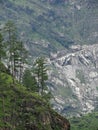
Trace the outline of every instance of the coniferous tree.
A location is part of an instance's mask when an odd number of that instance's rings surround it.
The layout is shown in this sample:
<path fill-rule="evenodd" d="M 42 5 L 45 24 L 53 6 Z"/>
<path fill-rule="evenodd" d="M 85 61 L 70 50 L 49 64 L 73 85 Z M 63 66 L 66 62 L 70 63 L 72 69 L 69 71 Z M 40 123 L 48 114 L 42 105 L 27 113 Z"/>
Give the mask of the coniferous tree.
<path fill-rule="evenodd" d="M 36 77 L 36 78 L 38 85 L 39 89 L 39 93 L 42 95 L 44 95 L 45 90 L 47 90 L 47 87 L 46 82 L 48 79 L 47 71 L 47 67 L 45 61 L 46 60 L 42 57 L 38 58 L 35 62 L 34 67 L 34 74 Z"/>
<path fill-rule="evenodd" d="M 5 55 L 4 45 L 3 38 L 2 34 L 0 32 L 0 63 L 2 59 Z"/>
<path fill-rule="evenodd" d="M 4 85 L 4 81 L 3 77 L 2 72 L 5 71 L 5 68 L 2 62 L 2 59 L 5 55 L 4 45 L 3 41 L 3 37 L 1 33 L 0 34 L 0 96 L 2 100 L 2 108 L 1 108 L 3 111 L 5 117 L 5 105 L 4 101 L 5 103 L 4 94 L 4 88 L 3 90 L 5 83 Z M 4 120 L 4 119 L 3 118 L 3 120 Z"/>
<path fill-rule="evenodd" d="M 24 68 L 22 67 L 26 65 L 24 64 L 27 64 L 27 61 L 28 53 L 23 44 L 23 42 L 20 42 L 19 49 L 19 82 L 22 82 L 23 72 Z"/>
<path fill-rule="evenodd" d="M 4 28 L 7 35 L 6 34 L 7 43 L 6 41 L 7 45 L 7 47 L 8 55 L 7 53 L 8 57 L 8 67 L 13 77 L 16 77 L 21 83 L 23 72 L 23 66 L 25 62 L 25 60 L 27 56 L 27 52 L 23 44 L 20 40 L 17 34 L 17 30 L 13 22 L 9 21 L 8 21 L 5 26 L 5 28 Z"/>
<path fill-rule="evenodd" d="M 29 69 L 27 69 L 24 71 L 23 78 L 22 82 L 25 87 L 27 87 L 27 89 L 33 91 L 34 92 L 38 92 L 38 88 L 37 83 L 35 77 L 34 77 Z"/>
<path fill-rule="evenodd" d="M 16 38 L 17 40 L 16 35 L 16 29 L 14 23 L 10 21 L 8 21 L 5 25 L 4 30 L 6 34 L 6 38 L 7 40 L 6 41 L 7 45 L 7 49 L 5 49 L 9 52 L 7 54 L 8 58 L 7 56 L 8 62 L 8 67 L 13 76 L 15 76 L 14 69 L 15 71 L 15 60 L 14 59 L 15 55 L 16 51 L 15 53 L 16 50 L 15 49 L 17 45 L 17 41 Z"/>

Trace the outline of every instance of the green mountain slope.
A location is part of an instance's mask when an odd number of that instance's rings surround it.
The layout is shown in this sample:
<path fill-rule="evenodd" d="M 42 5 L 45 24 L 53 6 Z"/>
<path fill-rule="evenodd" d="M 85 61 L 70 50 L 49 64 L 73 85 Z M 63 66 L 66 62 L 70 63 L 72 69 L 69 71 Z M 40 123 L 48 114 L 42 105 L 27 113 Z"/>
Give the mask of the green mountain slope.
<path fill-rule="evenodd" d="M 13 82 L 11 75 L 7 74 L 7 71 L 5 67 L 1 64 L 0 65 L 0 69 L 2 65 L 2 71 L 0 71 L 0 130 L 39 130 L 68 130 L 70 129 L 70 125 L 68 121 L 64 118 L 51 109 L 49 104 L 47 103 L 46 103 L 45 99 L 42 98 L 37 94 L 26 90 L 26 88 L 16 82 L 14 85 Z"/>
<path fill-rule="evenodd" d="M 6 130 L 10 129 L 17 130 L 25 130 L 23 129 L 30 130 L 69 130 L 70 128 L 69 122 L 64 118 L 51 109 L 48 103 L 37 94 L 26 90 L 26 88 L 21 85 L 17 83 L 13 85 L 13 81 L 11 75 L 9 75 L 6 69 L 3 65 L 4 64 L 0 64 L 0 68 L 2 68 L 2 73 L 0 73 L 0 130 Z M 71 119 L 70 118 L 71 130 L 97 130 L 98 128 L 98 112 L 94 112 L 80 117 L 75 117 Z"/>
<path fill-rule="evenodd" d="M 2 0 L 0 4 L 0 22 L 2 25 L 5 21 L 12 20 L 15 22 L 18 28 L 21 32 L 21 36 L 20 36 L 27 44 L 28 48 L 32 53 L 30 54 L 34 55 L 38 55 L 40 54 L 49 55 L 51 51 L 52 52 L 55 52 L 64 48 L 65 47 L 67 47 L 72 44 L 92 44 L 97 42 L 98 38 L 98 28 L 97 30 L 98 22 L 98 4 L 97 0 L 91 1 L 93 0 L 84 0 L 86 1 L 77 0 L 71 1 L 73 0 L 64 0 L 66 1 L 60 0 L 53 0 L 50 2 L 47 0 L 6 0 L 4 1 Z"/>
<path fill-rule="evenodd" d="M 70 123 L 71 121 L 71 129 L 74 130 L 98 130 L 98 112 L 93 112 L 93 113 L 86 115 L 82 117 L 77 118 L 75 117 L 72 119 L 71 119 Z"/>

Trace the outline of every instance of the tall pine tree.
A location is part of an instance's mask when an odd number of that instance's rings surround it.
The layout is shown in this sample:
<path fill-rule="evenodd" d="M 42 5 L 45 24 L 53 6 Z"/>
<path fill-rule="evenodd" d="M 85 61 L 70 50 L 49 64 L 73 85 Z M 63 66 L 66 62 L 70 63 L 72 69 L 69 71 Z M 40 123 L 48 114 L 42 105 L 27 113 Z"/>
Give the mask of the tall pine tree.
<path fill-rule="evenodd" d="M 7 53 L 8 59 L 8 67 L 13 77 L 16 77 L 21 83 L 23 72 L 23 68 L 27 54 L 27 52 L 23 44 L 20 40 L 17 34 L 17 30 L 16 27 L 13 22 L 9 21 L 6 23 L 6 24 L 4 29 L 6 33 L 6 37 L 7 41 L 6 39 L 7 46 L 7 50 L 8 54 Z"/>
<path fill-rule="evenodd" d="M 47 90 L 47 87 L 46 82 L 48 79 L 47 71 L 47 67 L 45 62 L 45 58 L 41 57 L 39 58 L 35 61 L 34 68 L 34 74 L 36 77 L 37 83 L 39 88 L 39 92 L 42 96 L 43 94 L 44 96 L 45 90 Z"/>
<path fill-rule="evenodd" d="M 0 34 L 0 63 L 2 59 L 5 55 L 5 48 L 3 40 L 3 37 L 1 33 Z"/>
<path fill-rule="evenodd" d="M 23 78 L 22 82 L 25 87 L 27 87 L 27 89 L 33 91 L 34 92 L 38 92 L 38 88 L 37 83 L 35 78 L 29 69 L 27 69 L 24 71 Z"/>

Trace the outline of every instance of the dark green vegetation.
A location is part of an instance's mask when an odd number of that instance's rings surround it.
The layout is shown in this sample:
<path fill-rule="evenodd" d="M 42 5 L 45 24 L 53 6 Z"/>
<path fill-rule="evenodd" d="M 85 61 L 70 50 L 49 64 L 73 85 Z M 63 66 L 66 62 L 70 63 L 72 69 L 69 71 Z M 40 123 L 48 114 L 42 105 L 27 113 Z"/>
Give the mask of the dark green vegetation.
<path fill-rule="evenodd" d="M 13 80 L 11 75 L 7 74 L 7 71 L 3 64 L 0 64 L 0 69 L 2 65 L 2 71 L 0 71 L 0 130 L 69 130 L 69 125 L 68 121 L 59 115 L 51 109 L 49 103 L 43 98 L 38 94 L 33 92 L 34 91 L 28 91 L 26 87 L 24 87 L 17 82 L 13 84 Z"/>
<path fill-rule="evenodd" d="M 98 112 L 92 112 L 94 113 L 88 114 L 87 115 L 77 118 L 79 117 L 74 117 L 74 118 L 70 120 L 71 126 L 71 130 L 98 130 Z"/>
<path fill-rule="evenodd" d="M 39 57 L 41 58 L 37 58 L 33 65 L 32 69 L 27 69 L 24 71 L 22 81 L 23 85 L 27 87 L 27 89 L 28 89 L 34 92 L 37 92 L 44 97 L 44 96 L 46 97 L 47 95 L 47 100 L 51 95 L 49 91 L 48 93 L 48 85 L 47 87 L 46 82 L 48 79 L 47 68 L 45 60 L 45 58 Z"/>
<path fill-rule="evenodd" d="M 97 20 L 98 16 L 98 1 L 96 0 L 84 0 L 86 1 L 76 0 L 72 1 L 66 0 L 52 0 L 50 3 L 49 0 L 2 0 L 0 3 L 0 24 L 4 25 L 3 24 L 5 21 L 12 20 L 18 25 L 18 29 L 21 33 L 20 34 L 21 39 L 23 39 L 27 45 L 30 51 L 32 56 L 36 55 L 39 56 L 39 54 L 43 54 L 49 56 L 50 52 L 55 52 L 58 50 L 63 49 L 73 44 L 93 44 L 97 42 L 98 38 L 97 30 L 98 22 Z"/>

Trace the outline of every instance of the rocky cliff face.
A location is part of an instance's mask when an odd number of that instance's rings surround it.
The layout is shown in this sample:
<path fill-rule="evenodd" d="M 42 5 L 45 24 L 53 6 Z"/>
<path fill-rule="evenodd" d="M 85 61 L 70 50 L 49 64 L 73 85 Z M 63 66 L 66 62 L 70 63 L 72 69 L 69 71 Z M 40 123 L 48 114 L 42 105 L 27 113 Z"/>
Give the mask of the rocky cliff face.
<path fill-rule="evenodd" d="M 68 49 L 70 50 L 65 50 L 56 54 L 52 55 L 50 61 L 50 65 L 54 68 L 49 72 L 50 76 L 50 80 L 52 81 L 51 88 L 52 91 L 55 96 L 55 101 L 53 101 L 54 107 L 54 108 L 59 110 L 60 112 L 65 113 L 65 115 L 69 113 L 71 114 L 75 114 L 77 110 L 78 113 L 84 113 L 92 111 L 96 107 L 97 103 L 98 93 L 98 44 L 94 44 L 96 45 L 92 45 L 86 46 L 88 45 L 80 46 L 81 45 L 72 46 Z"/>

